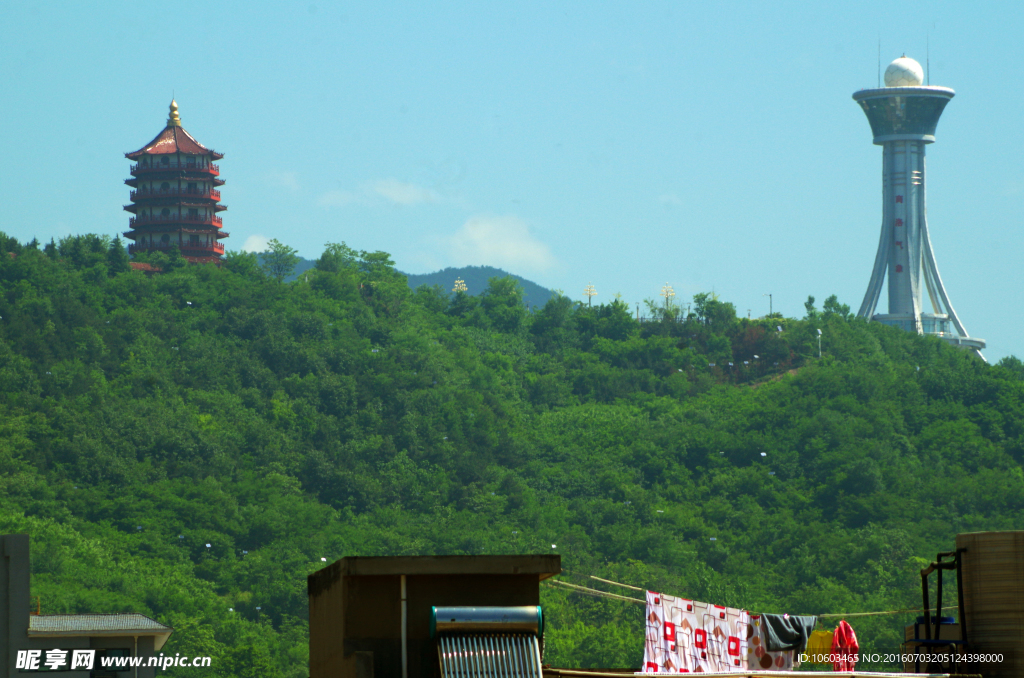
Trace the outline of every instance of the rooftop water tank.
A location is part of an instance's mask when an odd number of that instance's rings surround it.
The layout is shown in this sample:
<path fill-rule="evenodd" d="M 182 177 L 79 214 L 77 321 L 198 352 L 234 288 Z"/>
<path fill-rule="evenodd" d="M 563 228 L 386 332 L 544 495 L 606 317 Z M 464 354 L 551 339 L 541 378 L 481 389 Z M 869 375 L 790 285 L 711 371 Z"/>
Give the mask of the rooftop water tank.
<path fill-rule="evenodd" d="M 969 651 L 973 654 L 1002 655 L 1002 661 L 982 662 L 975 668 L 987 677 L 1018 677 L 1024 675 L 1024 531 L 982 532 L 959 534 L 956 539 L 956 549 L 965 549 L 962 555 L 964 613 Z"/>

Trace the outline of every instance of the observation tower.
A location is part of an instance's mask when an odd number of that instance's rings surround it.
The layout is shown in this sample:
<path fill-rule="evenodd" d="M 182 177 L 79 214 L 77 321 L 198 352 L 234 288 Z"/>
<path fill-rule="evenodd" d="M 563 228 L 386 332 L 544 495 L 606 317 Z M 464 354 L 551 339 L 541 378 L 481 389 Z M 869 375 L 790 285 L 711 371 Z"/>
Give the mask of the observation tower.
<path fill-rule="evenodd" d="M 973 351 L 980 357 L 986 341 L 970 336 L 953 308 L 939 273 L 930 240 L 926 217 L 925 172 L 925 145 L 934 142 L 937 123 L 946 105 L 955 93 L 951 88 L 923 85 L 924 73 L 919 62 L 904 56 L 892 62 L 884 72 L 884 88 L 861 90 L 852 95 L 868 117 L 876 145 L 883 146 L 883 212 L 880 241 L 868 288 L 857 315 L 912 332 L 936 337 Z M 888 279 L 888 313 L 874 313 L 887 275 Z M 926 292 L 931 311 L 925 312 L 923 300 Z"/>
<path fill-rule="evenodd" d="M 125 154 L 128 159 L 136 161 L 130 170 L 132 177 L 124 182 L 134 188 L 130 194 L 131 203 L 123 209 L 134 214 L 129 221 L 130 230 L 123 235 L 130 240 L 129 253 L 156 251 L 168 251 L 177 246 L 186 260 L 192 263 L 218 263 L 226 248 L 217 241 L 230 235 L 222 230 L 222 219 L 216 214 L 228 208 L 220 203 L 220 192 L 214 188 L 225 183 L 219 176 L 219 167 L 211 161 L 222 159 L 223 155 L 205 147 L 181 127 L 177 103 L 172 99 L 167 126 L 149 143 L 137 151 Z"/>

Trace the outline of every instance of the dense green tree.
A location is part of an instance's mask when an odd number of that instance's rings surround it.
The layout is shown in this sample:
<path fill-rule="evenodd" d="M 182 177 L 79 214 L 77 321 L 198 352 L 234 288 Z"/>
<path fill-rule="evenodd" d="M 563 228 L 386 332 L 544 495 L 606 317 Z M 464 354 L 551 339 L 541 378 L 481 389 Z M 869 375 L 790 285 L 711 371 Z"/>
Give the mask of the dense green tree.
<path fill-rule="evenodd" d="M 185 267 L 189 264 L 182 253 L 178 243 L 172 243 L 171 247 L 166 253 L 166 262 L 160 262 L 160 268 L 166 272 L 171 272 Z"/>
<path fill-rule="evenodd" d="M 847 304 L 840 304 L 836 295 L 832 295 L 825 299 L 823 306 L 823 311 L 826 318 L 837 316 L 845 320 L 851 320 L 851 315 L 850 308 Z"/>
<path fill-rule="evenodd" d="M 579 339 L 576 322 L 579 315 L 576 311 L 576 304 L 564 295 L 556 294 L 549 299 L 539 312 L 535 313 L 531 323 L 531 332 L 538 350 L 546 352 L 562 351 L 577 346 Z"/>
<path fill-rule="evenodd" d="M 317 260 L 316 267 L 319 270 L 331 273 L 335 273 L 347 268 L 355 268 L 360 257 L 358 252 L 350 248 L 343 242 L 341 243 L 327 243 L 325 250 L 321 257 Z"/>
<path fill-rule="evenodd" d="M 21 251 L 22 247 L 21 243 L 15 238 L 4 234 L 0 234 L 0 254 L 10 255 L 11 254 L 17 255 Z"/>
<path fill-rule="evenodd" d="M 68 236 L 60 240 L 57 246 L 57 253 L 59 257 L 63 258 L 76 268 L 81 269 L 90 268 L 105 262 L 110 240 L 106 237 L 89 234 L 82 236 Z"/>
<path fill-rule="evenodd" d="M 809 320 L 813 320 L 817 317 L 818 313 L 815 307 L 815 298 L 813 295 L 809 295 L 807 299 L 804 303 L 805 311 L 805 319 Z"/>
<path fill-rule="evenodd" d="M 244 278 L 254 279 L 262 277 L 263 273 L 260 267 L 258 257 L 256 253 L 240 251 L 242 252 L 228 250 L 222 260 L 222 266 L 226 269 Z"/>
<path fill-rule="evenodd" d="M 461 290 L 453 293 L 446 311 L 448 315 L 464 318 L 472 317 L 475 311 L 479 306 L 479 298 L 468 294 Z"/>
<path fill-rule="evenodd" d="M 586 310 L 580 309 L 578 315 L 578 322 L 581 334 L 590 342 L 597 337 L 619 341 L 623 341 L 640 332 L 635 319 L 631 316 L 629 306 L 617 298 L 609 304 L 602 304 L 597 307 L 590 307 Z"/>
<path fill-rule="evenodd" d="M 300 259 L 296 250 L 280 242 L 276 239 L 271 239 L 267 245 L 267 249 L 262 255 L 262 268 L 267 275 L 281 282 L 291 274 Z"/>
<path fill-rule="evenodd" d="M 510 333 L 515 333 L 524 328 L 527 317 L 522 286 L 511 276 L 502 278 L 491 278 L 488 282 L 488 286 L 481 296 L 481 307 L 490 321 L 490 325 L 499 332 Z"/>
<path fill-rule="evenodd" d="M 107 253 L 107 260 L 106 260 L 108 272 L 112 275 L 126 272 L 130 270 L 130 260 L 126 249 L 119 235 L 110 242 Z"/>

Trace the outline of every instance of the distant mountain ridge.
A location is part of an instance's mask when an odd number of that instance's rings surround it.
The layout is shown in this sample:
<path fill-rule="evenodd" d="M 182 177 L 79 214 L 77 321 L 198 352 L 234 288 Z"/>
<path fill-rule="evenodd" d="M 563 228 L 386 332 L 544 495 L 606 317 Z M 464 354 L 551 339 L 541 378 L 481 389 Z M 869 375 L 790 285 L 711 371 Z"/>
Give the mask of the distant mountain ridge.
<path fill-rule="evenodd" d="M 422 285 L 439 285 L 450 293 L 456 279 L 462 279 L 467 287 L 467 294 L 478 295 L 486 289 L 490 278 L 511 276 L 522 285 L 524 292 L 524 301 L 532 308 L 542 307 L 556 293 L 529 280 L 501 269 L 489 266 L 468 266 L 459 268 L 449 267 L 433 273 L 415 274 L 402 273 L 408 277 L 409 286 L 414 289 Z M 316 261 L 302 258 L 295 267 L 293 273 L 287 280 L 295 280 L 307 271 L 315 267 Z"/>
<path fill-rule="evenodd" d="M 508 276 L 518 281 L 524 289 L 524 299 L 531 308 L 541 307 L 554 296 L 554 292 L 522 277 L 492 266 L 468 266 L 456 268 L 449 267 L 433 273 L 419 274 L 405 274 L 408 278 L 410 287 L 415 288 L 421 285 L 441 285 L 446 291 L 451 292 L 456 279 L 462 279 L 467 287 L 467 293 L 471 295 L 478 295 L 486 289 L 490 278 Z"/>

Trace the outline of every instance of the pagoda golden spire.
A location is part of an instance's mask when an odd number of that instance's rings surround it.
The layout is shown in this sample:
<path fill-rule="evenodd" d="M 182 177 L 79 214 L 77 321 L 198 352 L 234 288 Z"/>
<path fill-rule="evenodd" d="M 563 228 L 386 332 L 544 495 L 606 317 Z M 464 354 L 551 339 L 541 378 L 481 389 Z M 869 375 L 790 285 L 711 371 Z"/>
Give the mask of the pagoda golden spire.
<path fill-rule="evenodd" d="M 181 127 L 181 123 L 178 111 L 178 106 L 175 100 L 173 98 L 169 108 L 169 115 L 167 123 L 168 127 Z"/>

